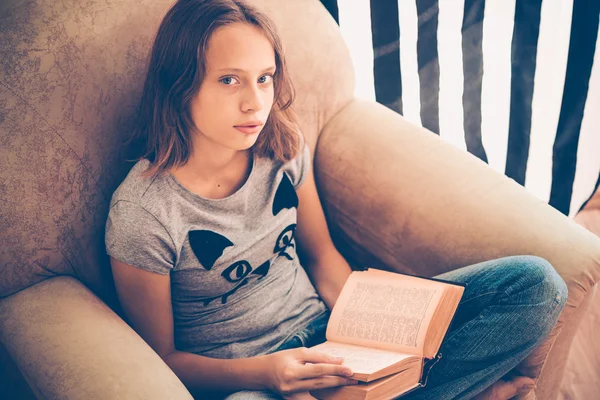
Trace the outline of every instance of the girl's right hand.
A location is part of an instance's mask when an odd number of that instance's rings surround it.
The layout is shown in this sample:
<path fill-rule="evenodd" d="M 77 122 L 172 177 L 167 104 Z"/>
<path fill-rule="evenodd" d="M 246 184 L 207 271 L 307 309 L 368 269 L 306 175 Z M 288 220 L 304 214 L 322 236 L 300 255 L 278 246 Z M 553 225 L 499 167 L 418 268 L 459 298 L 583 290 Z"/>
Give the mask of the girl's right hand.
<path fill-rule="evenodd" d="M 358 382 L 348 377 L 353 374 L 349 368 L 341 365 L 343 358 L 338 359 L 305 347 L 301 347 L 281 351 L 266 355 L 266 366 L 267 385 L 270 390 L 280 394 L 285 398 L 293 398 L 294 393 L 306 392 L 311 390 L 353 384 Z"/>

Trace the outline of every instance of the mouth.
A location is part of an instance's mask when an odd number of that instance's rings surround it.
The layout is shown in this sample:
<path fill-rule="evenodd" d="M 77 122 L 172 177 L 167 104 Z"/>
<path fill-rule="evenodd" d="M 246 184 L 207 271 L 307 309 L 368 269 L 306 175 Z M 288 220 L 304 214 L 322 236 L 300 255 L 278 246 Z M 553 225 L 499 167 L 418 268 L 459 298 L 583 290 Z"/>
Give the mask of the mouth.
<path fill-rule="evenodd" d="M 262 125 L 247 125 L 245 126 L 234 126 L 236 129 L 243 133 L 249 134 L 253 134 L 258 132 L 262 129 Z"/>

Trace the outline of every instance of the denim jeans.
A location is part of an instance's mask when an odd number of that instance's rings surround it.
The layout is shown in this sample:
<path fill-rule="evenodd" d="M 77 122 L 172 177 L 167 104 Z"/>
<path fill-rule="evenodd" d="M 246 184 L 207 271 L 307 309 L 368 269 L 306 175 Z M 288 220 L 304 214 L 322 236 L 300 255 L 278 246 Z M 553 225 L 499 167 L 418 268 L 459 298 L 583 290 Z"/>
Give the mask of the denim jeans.
<path fill-rule="evenodd" d="M 433 399 L 437 400 L 456 399 L 470 399 L 504 376 L 519 363 L 548 336 L 567 300 L 567 286 L 549 262 L 540 257 L 526 255 L 505 257 L 475 264 L 441 274 L 437 278 L 464 283 L 466 288 L 440 350 L 442 356 L 431 369 L 425 386 L 401 396 L 402 400 Z M 282 344 L 276 351 L 302 346 L 309 347 L 325 341 L 325 330 L 329 315 L 327 311 L 317 317 L 302 330 Z M 227 396 L 225 400 L 282 399 L 279 395 L 266 391 L 248 391 L 244 390 Z"/>

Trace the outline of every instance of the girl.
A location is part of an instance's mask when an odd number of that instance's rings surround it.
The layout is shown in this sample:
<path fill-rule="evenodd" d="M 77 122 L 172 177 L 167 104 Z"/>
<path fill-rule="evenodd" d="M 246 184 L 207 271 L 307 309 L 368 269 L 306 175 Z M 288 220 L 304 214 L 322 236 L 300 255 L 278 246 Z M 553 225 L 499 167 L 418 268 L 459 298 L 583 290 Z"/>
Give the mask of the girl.
<path fill-rule="evenodd" d="M 311 389 L 355 384 L 350 371 L 338 361 L 308 348 L 323 341 L 329 312 L 352 269 L 332 244 L 316 189 L 309 150 L 302 137 L 291 107 L 295 94 L 287 72 L 281 43 L 272 21 L 242 0 L 180 0 L 171 8 L 160 25 L 153 48 L 140 106 L 140 120 L 133 139 L 144 148 L 129 174 L 113 195 L 106 227 L 106 243 L 118 296 L 131 325 L 173 370 L 190 391 L 203 398 L 216 394 L 232 399 L 312 399 Z M 427 386 L 405 395 L 411 399 L 464 399 L 473 398 L 504 399 L 512 397 L 524 385 L 533 383 L 532 378 L 518 377 L 506 382 L 500 380 L 548 335 L 567 299 L 566 285 L 547 261 L 533 256 L 513 256 L 477 264 L 443 274 L 441 278 L 468 283 L 463 299 L 441 350 L 444 355 L 430 373 Z"/>

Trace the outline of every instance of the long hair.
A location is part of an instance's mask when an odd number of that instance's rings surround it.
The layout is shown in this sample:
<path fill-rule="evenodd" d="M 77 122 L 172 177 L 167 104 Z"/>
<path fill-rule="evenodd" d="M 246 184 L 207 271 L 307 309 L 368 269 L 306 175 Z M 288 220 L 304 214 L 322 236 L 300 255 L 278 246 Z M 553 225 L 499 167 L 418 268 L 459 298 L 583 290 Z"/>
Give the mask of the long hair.
<path fill-rule="evenodd" d="M 295 157 L 303 144 L 296 115 L 290 107 L 295 97 L 294 87 L 288 75 L 281 41 L 275 26 L 267 16 L 241 0 L 179 0 L 167 12 L 157 32 L 151 53 L 138 113 L 138 121 L 130 140 L 142 148 L 134 161 L 145 158 L 151 162 L 149 168 L 143 173 L 147 176 L 159 174 L 171 168 L 185 165 L 192 152 L 192 137 L 195 127 L 189 109 L 191 99 L 199 89 L 205 76 L 206 66 L 205 56 L 211 34 L 219 27 L 236 22 L 248 23 L 260 28 L 273 45 L 275 55 L 276 69 L 274 76 L 274 95 L 273 106 L 262 131 L 252 149 L 253 153 L 260 157 L 267 157 L 285 162 Z"/>

